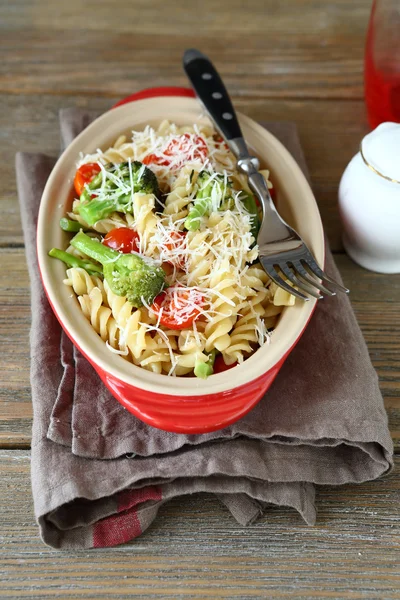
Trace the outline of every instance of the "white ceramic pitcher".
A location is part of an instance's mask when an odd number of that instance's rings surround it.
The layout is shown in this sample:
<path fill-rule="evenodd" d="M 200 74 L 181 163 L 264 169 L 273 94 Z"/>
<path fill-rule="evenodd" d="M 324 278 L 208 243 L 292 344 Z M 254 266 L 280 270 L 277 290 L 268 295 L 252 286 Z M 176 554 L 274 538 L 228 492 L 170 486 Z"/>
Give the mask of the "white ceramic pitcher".
<path fill-rule="evenodd" d="M 343 227 L 343 243 L 348 254 L 357 263 L 370 270 L 383 273 L 400 273 L 400 124 L 388 122 L 380 125 L 362 140 L 358 154 L 351 160 L 342 177 L 339 189 L 339 206 Z"/>

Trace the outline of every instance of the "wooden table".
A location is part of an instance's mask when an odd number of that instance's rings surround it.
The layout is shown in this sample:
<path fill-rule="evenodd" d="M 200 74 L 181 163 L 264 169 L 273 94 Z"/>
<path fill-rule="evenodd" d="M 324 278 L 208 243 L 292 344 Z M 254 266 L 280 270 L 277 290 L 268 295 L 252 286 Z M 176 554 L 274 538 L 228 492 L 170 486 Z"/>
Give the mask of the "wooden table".
<path fill-rule="evenodd" d="M 1 491 L 0 552 L 0 598 L 133 598 L 268 598 L 273 597 L 400 598 L 400 478 L 397 472 L 375 483 L 318 489 L 319 522 L 308 528 L 292 510 L 271 507 L 257 524 L 242 529 L 213 496 L 184 497 L 165 505 L 150 530 L 130 545 L 107 550 L 59 553 L 42 545 L 33 516 L 29 474 L 31 414 L 28 335 L 30 319 L 29 288 L 17 200 L 13 158 L 17 149 L 55 154 L 59 151 L 58 112 L 61 107 L 76 106 L 105 110 L 122 97 L 147 86 L 187 85 L 180 63 L 183 49 L 194 46 L 206 51 L 220 69 L 237 108 L 254 119 L 291 120 L 297 123 L 324 224 L 344 281 L 352 290 L 351 299 L 379 376 L 396 449 L 400 451 L 400 276 L 375 275 L 355 265 L 342 251 L 336 193 L 340 176 L 367 129 L 363 97 L 363 44 L 371 3 L 365 0 L 279 0 L 224 0 L 199 3 L 126 0 L 107 2 L 0 0 L 1 49 L 0 76 L 1 186 L 2 218 L 0 222 L 1 283 L 0 462 Z"/>

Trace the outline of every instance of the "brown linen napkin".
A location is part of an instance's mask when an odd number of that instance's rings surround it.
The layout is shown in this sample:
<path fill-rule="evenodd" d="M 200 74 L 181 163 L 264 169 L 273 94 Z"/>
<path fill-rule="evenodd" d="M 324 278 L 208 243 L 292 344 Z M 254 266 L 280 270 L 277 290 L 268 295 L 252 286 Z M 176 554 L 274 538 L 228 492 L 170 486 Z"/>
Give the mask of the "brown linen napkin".
<path fill-rule="evenodd" d="M 35 248 L 36 220 L 42 190 L 55 161 L 42 155 L 18 154 L 16 163 L 19 194 L 32 292 L 31 373 L 34 416 L 32 451 L 32 484 L 36 515 L 44 542 L 56 548 L 75 548 L 107 546 L 125 542 L 141 534 L 154 519 L 161 504 L 171 497 L 201 491 L 216 493 L 240 523 L 248 524 L 261 514 L 268 503 L 291 506 L 297 509 L 309 524 L 315 521 L 314 484 L 339 484 L 376 478 L 390 469 L 392 446 L 376 375 L 348 299 L 342 296 L 320 302 L 308 328 L 265 397 L 254 410 L 239 422 L 221 431 L 203 435 L 171 434 L 148 426 L 123 409 L 104 387 L 92 368 L 63 334 L 46 300 L 38 273 Z M 62 111 L 61 126 L 64 142 L 68 143 L 90 120 L 90 115 L 78 110 Z M 294 125 L 268 124 L 269 129 L 284 142 L 300 164 L 305 166 Z M 329 249 L 325 268 L 334 277 L 340 279 Z"/>

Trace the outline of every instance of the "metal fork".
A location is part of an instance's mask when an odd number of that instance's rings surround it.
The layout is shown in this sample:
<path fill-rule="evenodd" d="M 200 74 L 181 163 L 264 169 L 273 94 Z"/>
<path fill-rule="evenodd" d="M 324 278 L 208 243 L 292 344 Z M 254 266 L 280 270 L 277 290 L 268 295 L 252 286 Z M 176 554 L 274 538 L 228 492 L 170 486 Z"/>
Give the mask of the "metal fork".
<path fill-rule="evenodd" d="M 259 160 L 250 154 L 240 128 L 232 103 L 220 76 L 209 59 L 198 50 L 190 49 L 185 52 L 183 59 L 184 69 L 198 97 L 203 104 L 208 114 L 238 160 L 237 168 L 247 175 L 250 187 L 260 201 L 263 209 L 263 218 L 257 241 L 259 248 L 259 260 L 269 277 L 280 287 L 304 301 L 309 301 L 309 295 L 321 300 L 322 293 L 333 297 L 338 290 L 346 293 L 350 291 L 332 279 L 320 268 L 308 247 L 296 231 L 287 224 L 279 215 L 272 201 L 265 179 L 259 172 Z"/>
<path fill-rule="evenodd" d="M 347 293 L 350 291 L 332 279 L 320 268 L 311 252 L 298 233 L 285 222 L 279 215 L 271 198 L 265 179 L 258 171 L 258 161 L 249 155 L 247 148 L 242 146 L 243 138 L 231 140 L 239 153 L 238 168 L 248 176 L 249 186 L 260 200 L 263 210 L 263 218 L 257 240 L 259 247 L 259 258 L 260 262 L 272 281 L 282 288 L 305 301 L 309 300 L 308 294 L 318 299 L 323 297 L 322 292 L 329 296 L 334 296 L 336 292 L 320 282 L 321 280 L 340 291 Z M 295 288 L 290 285 L 286 280 L 292 283 Z"/>

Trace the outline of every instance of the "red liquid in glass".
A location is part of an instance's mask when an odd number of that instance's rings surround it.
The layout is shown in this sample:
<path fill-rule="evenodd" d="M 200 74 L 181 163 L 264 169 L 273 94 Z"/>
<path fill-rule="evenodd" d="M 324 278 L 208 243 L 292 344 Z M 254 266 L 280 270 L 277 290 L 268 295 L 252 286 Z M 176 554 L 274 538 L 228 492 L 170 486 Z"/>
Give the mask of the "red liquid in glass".
<path fill-rule="evenodd" d="M 390 57 L 388 60 L 387 69 L 378 69 L 374 61 L 373 52 L 373 31 L 369 31 L 367 39 L 365 58 L 365 96 L 368 115 L 368 120 L 371 128 L 377 127 L 380 123 L 389 121 L 394 122 L 400 122 L 400 65 L 397 65 L 397 72 L 390 68 Z"/>

